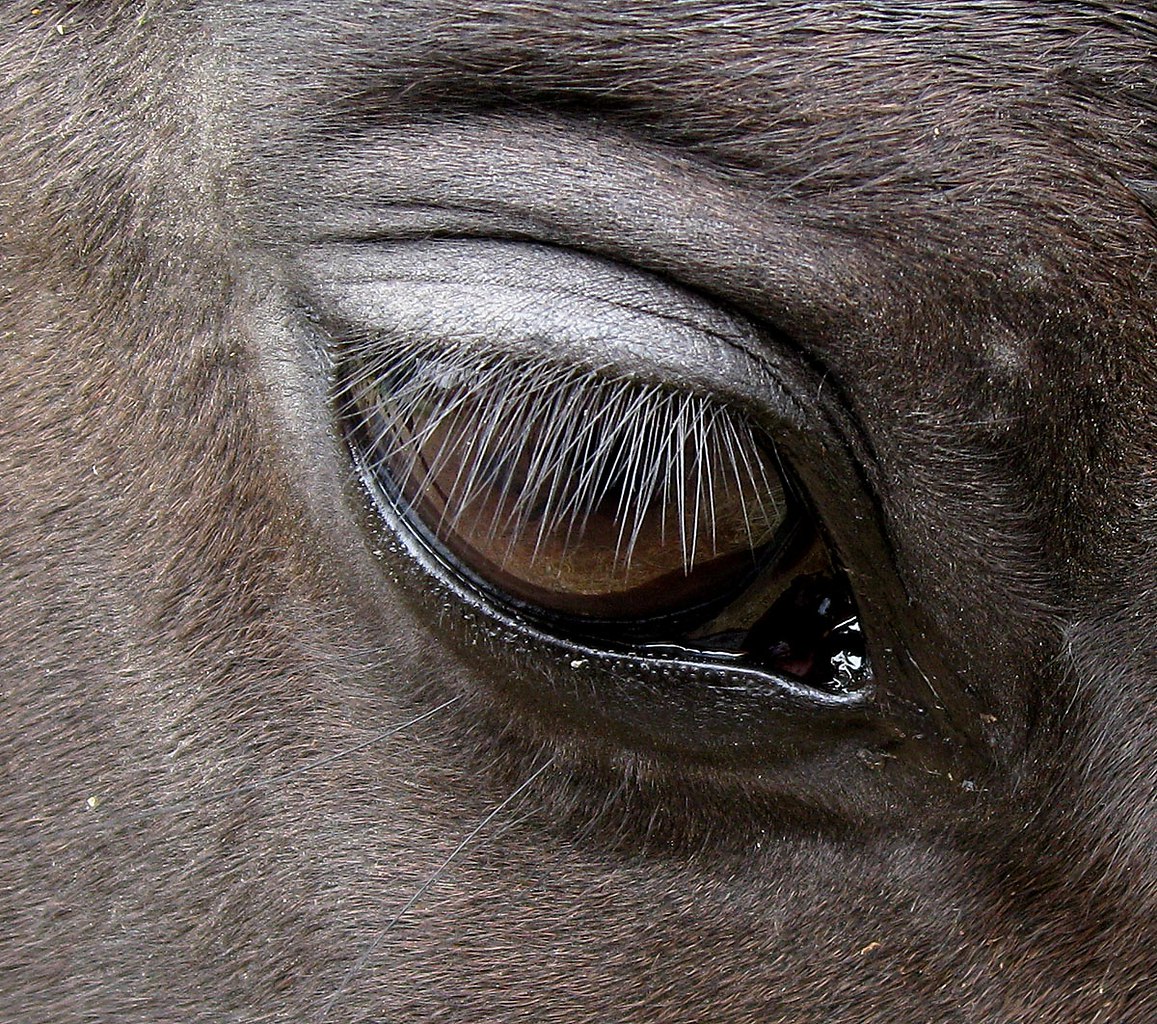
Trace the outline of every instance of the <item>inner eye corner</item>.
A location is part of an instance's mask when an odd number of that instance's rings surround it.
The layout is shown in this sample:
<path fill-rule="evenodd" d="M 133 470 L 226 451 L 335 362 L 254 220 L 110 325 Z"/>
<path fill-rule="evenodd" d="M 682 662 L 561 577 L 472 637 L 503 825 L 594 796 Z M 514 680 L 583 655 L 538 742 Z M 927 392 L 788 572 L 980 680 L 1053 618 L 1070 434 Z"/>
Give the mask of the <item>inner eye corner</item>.
<path fill-rule="evenodd" d="M 334 347 L 334 403 L 348 445 L 374 493 L 459 585 L 465 583 L 505 613 L 561 640 L 652 659 L 744 667 L 824 691 L 850 694 L 867 686 L 871 674 L 855 598 L 797 482 L 781 460 L 771 439 L 747 417 L 714 397 L 538 356 L 512 356 L 446 344 L 360 340 Z"/>

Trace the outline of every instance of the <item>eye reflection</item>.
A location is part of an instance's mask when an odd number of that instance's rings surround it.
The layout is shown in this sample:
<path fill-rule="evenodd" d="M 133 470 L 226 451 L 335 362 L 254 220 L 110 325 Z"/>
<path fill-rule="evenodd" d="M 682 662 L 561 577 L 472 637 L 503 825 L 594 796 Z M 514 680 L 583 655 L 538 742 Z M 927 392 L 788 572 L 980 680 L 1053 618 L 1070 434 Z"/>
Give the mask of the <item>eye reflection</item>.
<path fill-rule="evenodd" d="M 854 606 L 823 545 L 789 492 L 769 442 L 739 416 L 710 398 L 568 365 L 415 345 L 381 353 L 355 343 L 342 361 L 340 403 L 358 460 L 449 564 L 503 601 L 558 631 L 673 654 L 689 651 L 719 659 L 735 659 L 820 685 L 855 686 L 866 669 Z"/>

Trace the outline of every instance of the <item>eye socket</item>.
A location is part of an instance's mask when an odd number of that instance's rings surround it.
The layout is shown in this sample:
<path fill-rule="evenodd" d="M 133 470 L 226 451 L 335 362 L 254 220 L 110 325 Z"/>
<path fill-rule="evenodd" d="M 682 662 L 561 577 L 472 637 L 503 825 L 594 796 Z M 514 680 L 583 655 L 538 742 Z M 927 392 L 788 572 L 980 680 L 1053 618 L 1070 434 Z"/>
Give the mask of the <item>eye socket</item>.
<path fill-rule="evenodd" d="M 846 692 L 867 682 L 868 668 L 854 599 L 807 509 L 783 470 L 770 441 L 756 427 L 710 396 L 671 389 L 609 371 L 540 359 L 489 354 L 464 346 L 394 343 L 386 350 L 362 340 L 341 345 L 338 360 L 338 406 L 356 461 L 420 539 L 456 574 L 502 605 L 557 635 L 645 651 L 653 656 L 742 662 L 813 686 Z"/>

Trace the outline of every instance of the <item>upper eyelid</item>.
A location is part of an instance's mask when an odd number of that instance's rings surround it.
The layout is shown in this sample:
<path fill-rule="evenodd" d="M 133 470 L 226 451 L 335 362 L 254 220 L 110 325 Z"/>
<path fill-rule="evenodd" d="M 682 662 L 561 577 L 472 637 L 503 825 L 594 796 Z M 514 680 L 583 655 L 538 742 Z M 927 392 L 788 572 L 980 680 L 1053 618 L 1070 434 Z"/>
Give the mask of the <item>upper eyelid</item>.
<path fill-rule="evenodd" d="M 531 292 L 556 291 L 651 315 L 668 317 L 732 343 L 732 332 L 747 328 L 747 320 L 721 310 L 719 304 L 651 272 L 611 258 L 546 242 L 470 236 L 458 236 L 433 239 L 389 240 L 328 244 L 303 252 L 297 265 L 307 279 L 316 279 L 320 269 L 339 270 L 343 280 L 353 283 L 369 283 L 379 280 L 409 280 L 451 285 L 494 285 Z M 559 273 L 542 276 L 547 267 L 580 282 L 572 288 Z M 519 280 L 501 272 L 516 266 L 523 279 Z M 520 282 L 529 276 L 542 283 L 536 289 Z M 631 303 L 624 296 L 629 291 L 640 299 Z M 712 322 L 726 324 L 728 330 L 712 327 Z"/>
<path fill-rule="evenodd" d="M 631 312 L 640 313 L 679 325 L 714 338 L 723 344 L 733 347 L 749 357 L 756 358 L 757 354 L 737 337 L 717 330 L 670 310 L 657 309 L 642 303 L 634 303 L 624 300 L 601 296 L 595 299 L 576 288 L 556 286 L 546 293 L 568 295 Z M 453 279 L 421 274 L 393 274 L 390 279 L 449 285 L 457 283 Z M 543 290 L 538 290 L 512 283 L 502 285 L 504 290 L 515 292 L 521 291 L 530 295 L 543 294 Z M 370 283 L 375 279 L 367 277 L 356 283 Z"/>
<path fill-rule="evenodd" d="M 457 314 L 476 304 L 479 328 L 493 332 L 483 344 L 535 346 L 550 339 L 589 363 L 626 361 L 631 369 L 681 389 L 704 390 L 728 404 L 738 403 L 749 410 L 769 407 L 796 423 L 807 416 L 775 365 L 788 352 L 778 351 L 767 330 L 703 296 L 628 265 L 549 245 L 457 238 L 418 242 L 361 243 L 319 247 L 302 255 L 297 266 L 305 306 L 324 329 L 381 334 L 385 344 L 391 332 L 424 330 L 453 342 L 455 330 L 476 334 L 475 325 Z M 427 286 L 451 315 L 443 317 L 434 300 L 425 309 L 398 292 L 398 285 Z M 494 295 L 522 295 L 527 302 L 495 309 Z M 559 318 L 558 297 L 572 299 L 575 317 Z M 581 315 L 585 311 L 599 332 L 584 334 Z M 623 314 L 622 330 L 614 330 L 613 313 Z M 524 280 L 528 267 L 538 284 Z M 599 309 L 613 312 L 604 324 Z"/>
<path fill-rule="evenodd" d="M 383 127 L 335 149 L 320 166 L 318 180 L 309 179 L 304 219 L 301 180 L 294 177 L 291 192 L 271 169 L 265 171 L 278 197 L 261 211 L 265 229 L 299 251 L 335 246 L 390 244 L 445 239 L 521 242 L 597 254 L 711 298 L 758 325 L 815 367 L 841 355 L 841 336 L 886 320 L 893 310 L 903 316 L 911 290 L 896 287 L 888 249 L 847 230 L 844 214 L 825 227 L 787 194 L 742 186 L 696 159 L 676 156 L 601 125 L 562 124 L 548 116 L 505 111 L 475 119 L 424 121 L 417 130 Z"/>

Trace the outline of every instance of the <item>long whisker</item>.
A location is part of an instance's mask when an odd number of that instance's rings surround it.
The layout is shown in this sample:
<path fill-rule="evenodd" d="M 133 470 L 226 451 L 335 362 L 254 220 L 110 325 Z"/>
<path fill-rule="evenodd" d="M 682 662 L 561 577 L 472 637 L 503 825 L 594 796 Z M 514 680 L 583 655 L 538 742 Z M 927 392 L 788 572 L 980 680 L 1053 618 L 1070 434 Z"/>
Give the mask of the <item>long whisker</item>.
<path fill-rule="evenodd" d="M 486 827 L 495 818 L 531 787 L 534 782 L 553 764 L 555 759 L 552 755 L 500 803 L 485 815 L 441 862 L 387 924 L 374 937 L 356 961 L 347 971 L 338 986 L 322 1006 L 318 1021 L 324 1021 L 339 999 L 348 989 L 353 979 L 361 972 L 385 937 L 411 908 L 422 898 L 443 875 L 450 865 Z"/>

